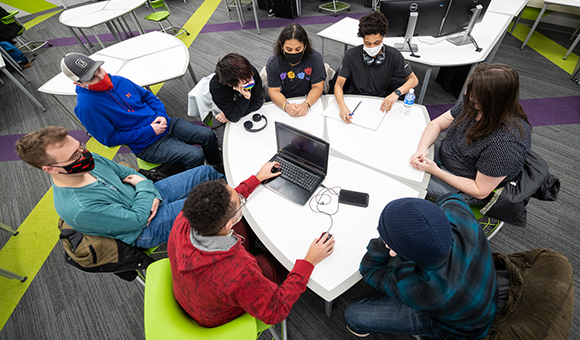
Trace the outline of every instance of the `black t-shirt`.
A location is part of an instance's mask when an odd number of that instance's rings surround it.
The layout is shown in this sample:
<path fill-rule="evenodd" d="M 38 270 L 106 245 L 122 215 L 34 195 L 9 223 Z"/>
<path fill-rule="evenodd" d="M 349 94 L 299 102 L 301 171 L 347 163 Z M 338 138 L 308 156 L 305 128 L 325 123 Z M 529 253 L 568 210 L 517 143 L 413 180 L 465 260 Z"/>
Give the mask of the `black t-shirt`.
<path fill-rule="evenodd" d="M 412 73 L 412 69 L 405 61 L 402 55 L 397 49 L 384 45 L 386 48 L 386 57 L 384 63 L 380 65 L 375 64 L 368 66 L 363 63 L 363 45 L 359 45 L 346 51 L 342 62 L 342 66 L 339 71 L 339 75 L 350 80 L 350 86 L 345 93 L 384 97 L 388 95 L 406 82 L 406 78 Z"/>
<path fill-rule="evenodd" d="M 262 85 L 261 78 L 258 71 L 252 65 L 253 77 L 255 84 L 251 90 L 251 96 L 249 100 L 245 98 L 242 94 L 232 88 L 231 86 L 223 85 L 219 82 L 217 74 L 210 80 L 210 91 L 213 101 L 224 114 L 229 121 L 236 122 L 250 113 L 259 110 L 263 104 Z"/>
<path fill-rule="evenodd" d="M 326 79 L 326 74 L 324 65 L 321 54 L 315 50 L 308 60 L 303 60 L 295 66 L 291 66 L 285 58 L 272 55 L 268 60 L 266 66 L 268 77 L 268 87 L 276 88 L 280 87 L 283 95 L 287 98 L 297 97 L 307 95 L 312 88 L 312 84 L 316 84 Z"/>
<path fill-rule="evenodd" d="M 458 125 L 452 125 L 448 130 L 446 135 L 441 144 L 440 152 L 441 162 L 449 172 L 458 176 L 475 179 L 478 171 L 487 176 L 494 177 L 501 177 L 506 176 L 504 182 L 509 181 L 517 176 L 523 168 L 524 163 L 531 148 L 531 126 L 521 119 L 519 123 L 523 129 L 523 136 L 521 136 L 517 125 L 502 126 L 487 136 L 468 145 L 465 138 L 468 128 L 474 124 L 475 120 L 467 120 Z M 463 110 L 463 100 L 451 109 L 451 114 L 456 120 Z"/>

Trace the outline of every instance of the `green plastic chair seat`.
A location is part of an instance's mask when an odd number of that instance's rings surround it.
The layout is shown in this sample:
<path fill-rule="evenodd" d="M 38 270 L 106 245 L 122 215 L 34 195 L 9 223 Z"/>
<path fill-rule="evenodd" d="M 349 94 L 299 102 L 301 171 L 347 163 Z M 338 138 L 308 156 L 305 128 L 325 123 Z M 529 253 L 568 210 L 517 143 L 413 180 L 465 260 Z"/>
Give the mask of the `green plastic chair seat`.
<path fill-rule="evenodd" d="M 158 11 L 160 12 L 155 12 L 146 16 L 145 19 L 148 20 L 158 22 L 164 20 L 165 20 L 169 17 L 170 13 L 167 11 Z"/>
<path fill-rule="evenodd" d="M 165 339 L 178 339 L 182 340 L 189 339 L 235 340 L 255 339 L 258 332 L 257 320 L 247 313 L 224 325 L 212 328 L 205 328 L 196 323 L 180 306 L 174 296 L 170 263 L 169 259 L 162 259 L 151 264 L 147 269 L 147 277 L 145 289 L 145 303 L 144 314 L 145 334 L 146 340 Z"/>

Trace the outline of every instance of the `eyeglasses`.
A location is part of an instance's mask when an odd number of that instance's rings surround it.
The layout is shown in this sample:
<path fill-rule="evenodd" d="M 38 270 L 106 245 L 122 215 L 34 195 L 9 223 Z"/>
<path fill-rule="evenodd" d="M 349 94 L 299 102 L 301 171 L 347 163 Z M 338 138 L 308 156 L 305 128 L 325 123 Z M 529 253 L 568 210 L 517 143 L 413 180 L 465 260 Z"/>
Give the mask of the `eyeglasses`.
<path fill-rule="evenodd" d="M 67 164 L 70 164 L 77 161 L 81 159 L 85 151 L 87 150 L 85 142 L 80 142 L 79 144 L 79 148 L 75 152 L 68 161 L 64 161 L 48 164 L 48 166 L 55 166 L 55 164 L 67 162 L 70 162 Z"/>
<path fill-rule="evenodd" d="M 246 199 L 244 196 L 238 193 L 239 200 L 240 204 L 240 207 L 236 210 L 232 216 L 220 229 L 220 230 L 224 228 L 227 224 L 227 223 L 235 218 L 241 210 L 244 205 L 245 205 L 247 200 Z M 239 223 L 239 220 L 238 221 Z"/>

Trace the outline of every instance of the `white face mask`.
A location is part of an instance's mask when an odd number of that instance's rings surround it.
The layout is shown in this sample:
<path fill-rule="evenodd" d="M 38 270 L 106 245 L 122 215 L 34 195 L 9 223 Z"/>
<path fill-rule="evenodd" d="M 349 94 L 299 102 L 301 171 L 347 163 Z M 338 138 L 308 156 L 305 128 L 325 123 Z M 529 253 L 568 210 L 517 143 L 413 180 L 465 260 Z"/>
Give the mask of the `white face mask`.
<path fill-rule="evenodd" d="M 379 45 L 371 48 L 364 46 L 363 47 L 364 51 L 370 56 L 373 57 L 377 55 L 381 52 L 382 48 L 382 44 Z"/>

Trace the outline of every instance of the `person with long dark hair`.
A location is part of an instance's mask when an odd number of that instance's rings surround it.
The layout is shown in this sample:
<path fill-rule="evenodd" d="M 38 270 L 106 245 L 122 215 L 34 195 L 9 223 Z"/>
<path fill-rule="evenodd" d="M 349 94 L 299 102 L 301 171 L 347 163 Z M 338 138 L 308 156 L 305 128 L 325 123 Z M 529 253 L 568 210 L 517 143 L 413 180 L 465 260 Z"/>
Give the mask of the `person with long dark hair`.
<path fill-rule="evenodd" d="M 268 60 L 266 66 L 268 77 L 269 96 L 276 105 L 293 117 L 306 115 L 311 107 L 322 95 L 326 74 L 321 54 L 313 49 L 312 44 L 305 30 L 298 24 L 290 24 L 283 29 L 274 45 L 274 53 Z M 306 96 L 304 102 L 297 104 L 288 102 L 286 98 L 299 97 Z"/>
<path fill-rule="evenodd" d="M 411 156 L 410 163 L 414 167 L 432 174 L 428 189 L 428 196 L 436 197 L 447 192 L 463 193 L 468 202 L 485 199 L 497 187 L 514 179 L 522 170 L 531 147 L 531 128 L 526 115 L 519 103 L 519 74 L 508 65 L 481 63 L 474 70 L 467 82 L 467 90 L 463 97 L 463 101 L 428 124 L 422 136 L 416 153 Z M 434 160 L 427 159 L 427 150 L 435 142 L 441 131 L 448 129 L 446 136 L 436 148 Z"/>

